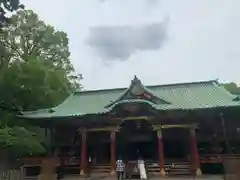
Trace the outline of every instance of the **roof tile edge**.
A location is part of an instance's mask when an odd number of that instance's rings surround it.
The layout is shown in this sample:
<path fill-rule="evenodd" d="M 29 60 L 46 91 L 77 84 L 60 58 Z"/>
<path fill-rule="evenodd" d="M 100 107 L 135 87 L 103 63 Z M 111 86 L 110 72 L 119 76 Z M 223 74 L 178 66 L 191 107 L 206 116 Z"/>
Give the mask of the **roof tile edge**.
<path fill-rule="evenodd" d="M 177 86 L 186 85 L 197 84 L 214 83 L 219 84 L 218 80 L 210 80 L 206 81 L 201 81 L 187 82 L 183 82 L 167 84 L 150 85 L 143 85 L 148 88 L 161 87 Z M 117 90 L 115 91 L 121 90 L 125 90 L 129 88 L 127 87 L 124 87 L 120 88 L 109 88 L 103 89 L 87 90 L 76 90 L 73 94 L 89 93 L 100 92 L 108 91 L 112 91 Z"/>

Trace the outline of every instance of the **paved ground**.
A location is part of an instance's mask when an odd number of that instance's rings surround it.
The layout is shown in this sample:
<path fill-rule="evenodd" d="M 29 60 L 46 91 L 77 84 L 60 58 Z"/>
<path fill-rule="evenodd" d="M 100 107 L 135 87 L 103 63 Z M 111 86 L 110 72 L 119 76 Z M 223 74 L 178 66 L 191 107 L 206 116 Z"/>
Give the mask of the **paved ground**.
<path fill-rule="evenodd" d="M 193 177 L 167 177 L 163 178 L 159 177 L 152 177 L 147 180 L 162 180 L 160 179 L 165 180 L 223 180 L 223 177 L 221 176 L 203 176 L 201 177 L 195 177 L 197 178 Z M 109 177 L 103 178 L 93 177 L 95 178 L 90 178 L 87 180 L 116 180 L 116 178 L 114 177 Z M 85 179 L 80 177 L 74 176 L 76 177 L 67 177 L 62 180 L 81 180 Z M 141 180 L 139 179 L 131 179 L 134 180 Z M 129 179 L 124 179 L 127 180 Z"/>

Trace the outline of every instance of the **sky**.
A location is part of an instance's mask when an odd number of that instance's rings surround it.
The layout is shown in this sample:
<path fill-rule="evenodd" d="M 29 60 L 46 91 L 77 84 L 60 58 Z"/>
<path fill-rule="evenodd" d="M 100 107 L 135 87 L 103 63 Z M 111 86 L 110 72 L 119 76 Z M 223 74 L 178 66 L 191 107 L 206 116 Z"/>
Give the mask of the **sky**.
<path fill-rule="evenodd" d="M 240 84 L 240 1 L 238 0 L 67 0 L 53 0 L 49 1 L 45 0 L 38 1 L 28 0 L 20 0 L 28 9 L 32 9 L 38 14 L 40 19 L 60 30 L 65 31 L 68 35 L 70 43 L 71 59 L 77 73 L 82 73 L 83 77 L 82 83 L 85 90 L 94 89 L 128 87 L 135 74 L 146 85 L 166 84 L 207 80 L 233 81 Z"/>

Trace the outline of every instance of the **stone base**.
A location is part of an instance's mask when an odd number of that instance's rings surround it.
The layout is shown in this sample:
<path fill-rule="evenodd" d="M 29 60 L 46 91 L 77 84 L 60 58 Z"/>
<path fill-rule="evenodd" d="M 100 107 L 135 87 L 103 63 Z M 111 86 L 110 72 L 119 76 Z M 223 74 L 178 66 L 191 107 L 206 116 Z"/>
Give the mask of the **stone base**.
<path fill-rule="evenodd" d="M 57 180 L 57 174 L 53 173 L 42 173 L 38 175 L 38 180 Z"/>
<path fill-rule="evenodd" d="M 160 175 L 164 177 L 166 174 L 164 169 L 162 169 L 164 168 L 160 169 Z"/>
<path fill-rule="evenodd" d="M 196 172 L 196 176 L 202 176 L 202 172 L 200 168 L 197 168 Z"/>
<path fill-rule="evenodd" d="M 224 176 L 225 178 L 223 179 L 230 180 L 239 180 L 239 176 L 236 174 L 225 174 Z"/>
<path fill-rule="evenodd" d="M 112 176 L 116 174 L 116 171 L 115 170 L 111 170 L 110 175 Z"/>
<path fill-rule="evenodd" d="M 81 176 L 85 175 L 84 170 L 81 170 L 80 173 Z"/>

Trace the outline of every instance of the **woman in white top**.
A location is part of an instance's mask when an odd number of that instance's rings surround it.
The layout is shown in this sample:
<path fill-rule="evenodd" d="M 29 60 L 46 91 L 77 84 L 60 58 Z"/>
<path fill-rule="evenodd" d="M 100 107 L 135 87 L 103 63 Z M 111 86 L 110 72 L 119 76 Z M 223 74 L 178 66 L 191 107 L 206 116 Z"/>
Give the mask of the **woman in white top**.
<path fill-rule="evenodd" d="M 143 179 L 147 179 L 146 171 L 145 167 L 145 163 L 143 159 L 141 158 L 139 158 L 138 161 L 138 167 L 140 174 L 140 178 Z"/>

